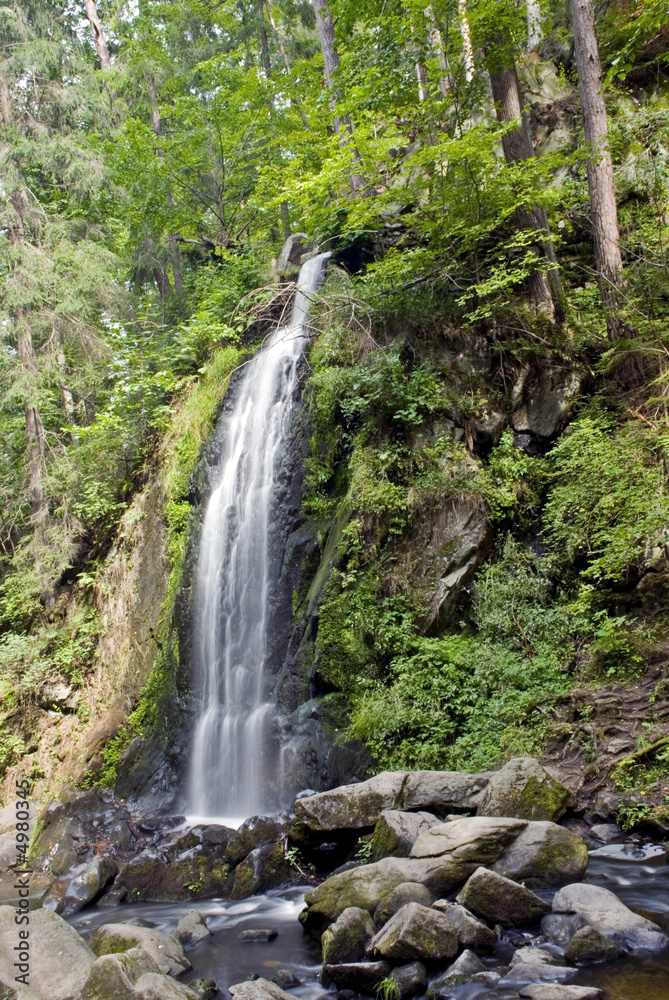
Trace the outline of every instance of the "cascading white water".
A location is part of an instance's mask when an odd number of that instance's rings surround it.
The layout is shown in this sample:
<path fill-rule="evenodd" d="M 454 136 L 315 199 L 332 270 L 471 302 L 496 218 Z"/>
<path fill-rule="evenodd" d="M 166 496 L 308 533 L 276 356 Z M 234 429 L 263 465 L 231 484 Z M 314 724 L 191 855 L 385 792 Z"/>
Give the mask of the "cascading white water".
<path fill-rule="evenodd" d="M 196 667 L 200 691 L 188 785 L 190 814 L 203 818 L 245 818 L 277 806 L 269 787 L 280 788 L 280 775 L 271 772 L 279 766 L 277 748 L 272 746 L 272 727 L 277 711 L 266 683 L 267 634 L 272 585 L 272 526 L 277 514 L 275 496 L 282 469 L 282 453 L 294 410 L 300 359 L 308 337 L 307 319 L 310 299 L 320 283 L 329 254 L 319 254 L 301 267 L 290 323 L 278 329 L 245 370 L 230 411 L 224 415 L 222 450 L 203 526 L 198 567 L 195 641 Z"/>

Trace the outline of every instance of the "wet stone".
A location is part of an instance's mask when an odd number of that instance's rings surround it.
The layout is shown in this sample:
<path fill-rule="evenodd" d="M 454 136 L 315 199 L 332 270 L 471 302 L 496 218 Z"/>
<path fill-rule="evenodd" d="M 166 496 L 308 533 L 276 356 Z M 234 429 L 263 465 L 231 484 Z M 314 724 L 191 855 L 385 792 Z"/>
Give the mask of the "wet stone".
<path fill-rule="evenodd" d="M 238 941 L 242 943 L 252 943 L 272 941 L 277 938 L 279 932 L 275 929 L 248 929 L 241 932 L 238 937 Z"/>

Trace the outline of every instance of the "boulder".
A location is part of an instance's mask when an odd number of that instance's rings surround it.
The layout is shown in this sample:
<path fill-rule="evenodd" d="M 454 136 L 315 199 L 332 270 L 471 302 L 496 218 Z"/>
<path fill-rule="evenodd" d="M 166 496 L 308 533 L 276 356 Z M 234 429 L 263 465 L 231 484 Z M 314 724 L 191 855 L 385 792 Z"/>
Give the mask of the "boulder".
<path fill-rule="evenodd" d="M 577 834 L 552 822 L 543 821 L 529 823 L 495 863 L 490 866 L 497 873 L 535 889 L 557 886 L 582 878 L 588 863 L 587 846 Z"/>
<path fill-rule="evenodd" d="M 300 266 L 301 256 L 313 245 L 309 243 L 308 233 L 294 233 L 289 236 L 284 245 L 278 258 L 276 267 L 279 275 L 288 275 L 298 271 Z"/>
<path fill-rule="evenodd" d="M 286 855 L 284 847 L 285 841 L 282 840 L 274 844 L 270 844 L 254 849 L 234 870 L 234 880 L 231 894 L 233 899 L 239 899 L 265 892 L 270 889 L 278 887 L 294 879 L 297 872 Z"/>
<path fill-rule="evenodd" d="M 603 936 L 613 941 L 629 953 L 645 951 L 661 951 L 669 949 L 669 937 L 661 931 L 657 925 L 632 911 L 610 891 L 600 887 L 584 883 L 577 883 L 560 888 L 553 901 L 553 913 L 576 914 Z"/>
<path fill-rule="evenodd" d="M 469 980 L 475 975 L 485 971 L 485 968 L 473 951 L 466 949 L 431 985 L 427 994 L 429 999 L 439 996 L 440 992 L 448 987 L 461 984 Z"/>
<path fill-rule="evenodd" d="M 133 838 L 130 827 L 131 817 L 124 805 L 116 800 L 108 789 L 95 788 L 84 792 L 63 791 L 61 801 L 50 803 L 40 815 L 41 827 L 31 854 L 55 876 L 62 876 L 78 863 L 89 860 L 93 854 L 93 845 L 99 848 L 107 847 L 111 852 L 127 850 L 131 845 Z"/>
<path fill-rule="evenodd" d="M 477 817 L 459 819 L 433 826 L 418 837 L 411 851 L 411 857 L 436 857 L 446 855 L 458 860 L 474 862 L 478 865 L 488 864 L 497 860 L 505 850 L 527 826 L 527 821 L 513 818 Z"/>
<path fill-rule="evenodd" d="M 610 939 L 605 937 L 593 927 L 585 926 L 578 930 L 572 938 L 565 949 L 565 960 L 574 966 L 586 966 L 615 960 L 623 954 L 623 948 Z"/>
<path fill-rule="evenodd" d="M 321 941 L 323 960 L 324 965 L 361 961 L 367 952 L 367 947 L 374 934 L 374 924 L 368 911 L 355 907 L 349 907 L 342 912 L 334 923 L 324 930 Z"/>
<path fill-rule="evenodd" d="M 116 923 L 103 925 L 95 930 L 90 941 L 91 948 L 98 957 L 111 954 L 118 954 L 134 948 L 141 948 L 154 960 L 160 972 L 169 975 L 176 975 L 191 968 L 191 964 L 185 954 L 182 944 L 173 937 L 151 928 L 142 927 L 131 924 Z"/>
<path fill-rule="evenodd" d="M 408 903 L 398 911 L 380 931 L 373 937 L 369 949 L 371 953 L 387 959 L 433 961 L 451 958 L 458 953 L 458 940 L 451 923 L 445 915 L 438 911 L 413 903 Z"/>
<path fill-rule="evenodd" d="M 459 861 L 468 861 L 487 866 L 498 873 L 517 881 L 522 881 L 533 888 L 551 887 L 581 877 L 587 866 L 587 849 L 581 838 L 571 831 L 549 821 L 531 821 L 513 818 L 476 816 L 456 819 L 450 822 L 433 826 L 418 837 L 411 851 L 411 857 L 449 857 Z"/>
<path fill-rule="evenodd" d="M 205 917 L 197 909 L 191 909 L 180 919 L 172 935 L 186 948 L 194 946 L 211 935 L 211 932 L 207 926 Z"/>
<path fill-rule="evenodd" d="M 410 811 L 435 808 L 441 810 L 475 808 L 479 801 L 480 793 L 487 784 L 490 774 L 468 774 L 457 772 L 423 771 L 408 772 L 404 771 L 390 772 L 386 771 L 360 783 L 344 786 L 295 800 L 294 810 L 298 822 L 304 823 L 310 830 L 324 832 L 347 829 L 356 830 L 374 826 L 384 810 Z"/>
<path fill-rule="evenodd" d="M 274 844 L 281 838 L 283 832 L 281 824 L 274 817 L 254 816 L 245 821 L 230 837 L 227 841 L 227 853 L 233 864 L 237 864 L 249 855 L 254 850 L 265 845 Z"/>
<path fill-rule="evenodd" d="M 82 992 L 83 997 L 98 1000 L 135 1000 L 136 996 L 134 989 L 137 982 L 144 974 L 160 972 L 156 963 L 142 948 L 132 948 L 125 952 L 118 954 L 107 954 L 97 959 L 93 964 Z"/>
<path fill-rule="evenodd" d="M 535 758 L 527 757 L 520 757 L 512 759 L 498 771 L 492 774 L 483 794 L 477 812 L 478 816 L 516 817 L 529 820 L 546 820 L 555 821 L 562 815 L 573 797 L 566 787 L 541 766 Z"/>
<path fill-rule="evenodd" d="M 376 926 L 380 927 L 385 923 L 403 906 L 410 902 L 415 902 L 428 907 L 432 905 L 434 898 L 431 892 L 422 884 L 413 882 L 407 882 L 399 885 L 387 894 L 383 898 L 374 911 L 374 921 Z"/>
<path fill-rule="evenodd" d="M 557 963 L 555 955 L 548 950 L 529 945 L 518 949 L 511 960 L 509 972 L 499 982 L 499 986 L 503 988 L 516 989 L 531 983 L 542 982 L 563 982 L 572 978 L 577 974 L 577 970 Z"/>
<path fill-rule="evenodd" d="M 60 917 L 51 910 L 42 908 L 30 913 L 29 936 L 29 958 L 30 990 L 41 1000 L 77 1000 L 86 981 L 94 961 L 94 954 L 81 936 Z M 14 984 L 16 975 L 24 971 L 13 964 L 22 961 L 22 954 L 14 949 L 23 941 L 18 935 L 23 927 L 15 924 L 15 910 L 13 906 L 0 906 L 0 981 Z"/>
<path fill-rule="evenodd" d="M 320 885 L 308 891 L 305 896 L 306 907 L 299 916 L 305 929 L 318 931 L 334 920 L 348 907 L 359 907 L 373 914 L 384 897 L 403 882 L 418 882 L 437 895 L 444 895 L 465 879 L 472 871 L 475 866 L 450 859 L 409 859 L 387 858 L 373 864 L 360 866 L 332 876 Z"/>
<path fill-rule="evenodd" d="M 374 962 L 363 962 L 324 966 L 322 976 L 324 985 L 331 983 L 339 990 L 351 990 L 369 996 L 375 996 L 377 989 L 381 982 L 391 974 L 391 965 L 383 960 Z"/>
<path fill-rule="evenodd" d="M 576 399 L 583 390 L 585 382 L 584 373 L 574 368 L 545 367 L 539 370 L 534 370 L 526 366 L 521 372 L 512 392 L 512 414 L 511 421 L 514 431 L 547 441 L 551 440 L 562 431 L 567 422 L 570 410 Z"/>
<path fill-rule="evenodd" d="M 383 810 L 376 824 L 371 845 L 371 861 L 377 861 L 384 857 L 408 857 L 415 842 L 421 833 L 440 822 L 432 813 L 422 812 L 406 812 L 395 810 Z"/>
<path fill-rule="evenodd" d="M 443 900 L 438 900 L 433 904 L 433 908 L 438 910 L 447 916 L 456 934 L 459 944 L 463 947 L 480 951 L 488 951 L 493 949 L 497 940 L 495 932 L 478 920 L 467 910 L 459 904 Z"/>
<path fill-rule="evenodd" d="M 422 565 L 418 566 L 418 573 L 431 581 L 432 598 L 424 620 L 424 629 L 444 628 L 451 623 L 458 599 L 490 552 L 493 539 L 493 531 L 485 511 L 478 502 L 467 497 L 461 497 L 446 505 L 440 515 L 434 518 Z M 478 469 L 478 463 L 470 456 L 465 463 L 469 469 Z M 460 440 L 464 437 L 464 429 L 456 428 L 453 436 Z"/>
<path fill-rule="evenodd" d="M 557 914 L 551 913 L 541 919 L 541 930 L 543 935 L 564 949 L 569 943 L 578 930 L 587 925 L 584 919 L 580 916 L 576 914 Z"/>
<path fill-rule="evenodd" d="M 177 859 L 170 857 L 169 853 L 145 850 L 120 867 L 115 885 L 126 890 L 129 901 L 177 901 L 195 898 L 209 898 L 228 894 L 230 884 L 230 870 L 226 860 L 214 856 L 202 846 L 197 846 L 181 853 Z"/>
<path fill-rule="evenodd" d="M 275 940 L 278 936 L 278 930 L 274 928 L 254 928 L 241 931 L 238 936 L 238 941 L 242 943 L 254 943 L 265 942 Z"/>
<path fill-rule="evenodd" d="M 68 916 L 78 912 L 90 903 L 94 902 L 117 873 L 118 867 L 116 863 L 112 858 L 105 856 L 95 856 L 86 866 L 83 871 L 69 881 L 61 898 L 57 903 L 55 908 L 57 913 Z"/>
<path fill-rule="evenodd" d="M 521 988 L 519 996 L 527 1000 L 605 1000 L 605 994 L 600 990 L 593 987 L 553 984 L 546 984 L 536 983 Z"/>
<path fill-rule="evenodd" d="M 471 876 L 457 897 L 457 902 L 475 914 L 494 923 L 499 923 L 505 926 L 525 926 L 537 923 L 550 911 L 550 905 L 526 888 L 481 866 Z"/>
<path fill-rule="evenodd" d="M 158 973 L 149 973 L 142 976 L 135 985 L 134 1000 L 199 1000 L 197 993 L 183 984 L 177 982 L 166 975 Z"/>
<path fill-rule="evenodd" d="M 420 962 L 415 961 L 405 965 L 396 967 L 389 976 L 397 985 L 398 993 L 397 1000 L 409 1000 L 413 997 L 424 993 L 427 986 L 427 972 L 425 966 Z"/>
<path fill-rule="evenodd" d="M 292 989 L 304 985 L 292 969 L 286 968 L 281 968 L 272 977 L 271 981 L 284 990 Z"/>

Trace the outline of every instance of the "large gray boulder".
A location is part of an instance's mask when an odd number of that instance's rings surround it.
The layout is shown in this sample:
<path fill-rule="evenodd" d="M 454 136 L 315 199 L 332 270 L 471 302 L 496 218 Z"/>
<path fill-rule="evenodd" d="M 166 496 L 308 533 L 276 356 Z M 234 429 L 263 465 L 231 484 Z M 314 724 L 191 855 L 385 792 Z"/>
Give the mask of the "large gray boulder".
<path fill-rule="evenodd" d="M 133 948 L 123 953 L 103 955 L 93 963 L 87 980 L 82 991 L 82 998 L 100 1000 L 135 1000 L 135 984 L 145 974 L 160 972 L 156 963 L 142 948 Z"/>
<path fill-rule="evenodd" d="M 592 987 L 569 985 L 535 983 L 521 988 L 518 995 L 525 1000 L 605 1000 L 604 993 L 599 989 Z"/>
<path fill-rule="evenodd" d="M 563 813 L 573 797 L 566 787 L 541 766 L 535 758 L 527 757 L 519 757 L 511 760 L 498 771 L 492 774 L 483 795 L 477 812 L 478 816 L 491 816 L 516 817 L 531 820 L 557 820 Z"/>
<path fill-rule="evenodd" d="M 279 887 L 295 877 L 296 872 L 285 851 L 285 842 L 283 840 L 262 846 L 253 850 L 235 869 L 231 895 L 233 899 L 240 899 L 265 892 L 270 889 Z"/>
<path fill-rule="evenodd" d="M 408 903 L 392 917 L 389 921 L 373 938 L 370 945 L 370 953 L 385 959 L 433 961 L 451 958 L 457 954 L 459 946 L 457 937 L 450 920 L 441 912 L 413 903 Z"/>
<path fill-rule="evenodd" d="M 539 947 L 528 945 L 515 952 L 510 964 L 510 970 L 499 982 L 500 988 L 517 989 L 527 984 L 541 982 L 560 983 L 572 979 L 577 973 L 577 969 L 560 964 L 560 960 L 551 952 Z"/>
<path fill-rule="evenodd" d="M 134 948 L 141 948 L 153 959 L 161 973 L 174 976 L 191 968 L 191 964 L 185 954 L 182 944 L 174 937 L 150 928 L 141 927 L 130 924 L 116 923 L 118 924 L 106 924 L 96 929 L 91 938 L 90 944 L 93 951 L 98 957 L 111 954 L 118 954 Z"/>
<path fill-rule="evenodd" d="M 385 923 L 403 906 L 410 902 L 415 902 L 428 907 L 432 906 L 434 899 L 433 895 L 423 884 L 412 882 L 402 883 L 388 893 L 381 901 L 374 912 L 374 921 L 376 926 L 380 927 Z"/>
<path fill-rule="evenodd" d="M 423 995 L 427 986 L 427 972 L 425 966 L 419 962 L 410 962 L 412 963 L 397 967 L 391 972 L 390 977 L 397 985 L 398 996 L 396 1000 L 409 1000 L 413 997 Z"/>
<path fill-rule="evenodd" d="M 457 902 L 478 916 L 504 926 L 525 926 L 537 923 L 550 911 L 550 905 L 526 888 L 481 866 L 471 876 L 457 897 Z"/>
<path fill-rule="evenodd" d="M 448 856 L 458 860 L 474 862 L 479 865 L 488 864 L 497 860 L 527 826 L 527 821 L 513 818 L 492 818 L 479 816 L 459 819 L 433 826 L 418 837 L 411 851 L 411 856 L 418 858 Z"/>
<path fill-rule="evenodd" d="M 459 904 L 444 900 L 438 900 L 433 904 L 433 908 L 446 915 L 457 937 L 459 944 L 466 949 L 473 949 L 477 951 L 488 951 L 493 949 L 497 939 L 494 931 L 473 916 L 469 911 Z"/>
<path fill-rule="evenodd" d="M 417 882 L 423 885 L 435 895 L 444 895 L 467 878 L 474 869 L 474 865 L 448 858 L 403 859 L 399 858 L 387 858 L 373 864 L 361 866 L 332 876 L 320 885 L 308 891 L 305 896 L 306 907 L 300 915 L 300 919 L 306 929 L 319 931 L 334 920 L 348 907 L 359 907 L 373 914 L 384 897 L 402 883 Z"/>
<path fill-rule="evenodd" d="M 497 873 L 536 889 L 557 886 L 580 879 L 586 871 L 588 860 L 587 846 L 577 834 L 552 822 L 528 822 L 526 827 L 491 867 Z"/>
<path fill-rule="evenodd" d="M 364 959 L 369 944 L 374 934 L 374 923 L 368 911 L 357 907 L 349 907 L 342 912 L 334 923 L 329 926 L 323 933 L 321 942 L 323 965 L 342 963 L 356 962 Z"/>
<path fill-rule="evenodd" d="M 15 924 L 15 910 L 13 906 L 0 906 L 0 980 L 14 985 L 16 976 L 29 971 L 30 990 L 41 1000 L 78 1000 L 94 961 L 94 954 L 80 935 L 58 915 L 47 909 L 39 909 L 30 913 L 29 960 L 26 964 L 29 968 L 14 967 L 16 962 L 22 963 L 22 953 L 14 950 L 21 942 L 18 934 L 23 927 Z"/>
<path fill-rule="evenodd" d="M 411 851 L 411 857 L 441 857 L 488 866 L 499 874 L 517 881 L 522 881 L 533 888 L 549 887 L 582 877 L 588 862 L 587 849 L 581 838 L 571 831 L 547 821 L 530 821 L 516 818 L 476 816 L 436 825 L 418 837 Z"/>
<path fill-rule="evenodd" d="M 296 818 L 312 831 L 327 832 L 342 829 L 361 829 L 374 826 L 384 810 L 410 811 L 437 808 L 441 810 L 476 808 L 482 791 L 488 783 L 490 774 L 467 774 L 459 772 L 424 771 L 385 771 L 361 783 L 344 786 L 296 800 L 294 807 Z"/>
<path fill-rule="evenodd" d="M 560 914 L 576 914 L 603 936 L 613 941 L 629 953 L 648 951 L 663 951 L 669 949 L 669 937 L 661 931 L 657 925 L 633 912 L 613 893 L 603 888 L 585 883 L 577 883 L 560 888 L 553 901 L 553 912 Z"/>
<path fill-rule="evenodd" d="M 131 817 L 126 807 L 116 799 L 109 789 L 94 788 L 83 792 L 63 791 L 61 801 L 50 803 L 40 815 L 41 826 L 31 853 L 55 876 L 62 876 L 79 863 L 92 857 L 94 844 L 99 845 L 108 844 L 112 850 L 125 850 L 132 844 Z"/>
<path fill-rule="evenodd" d="M 396 810 L 383 810 L 376 824 L 371 844 L 371 860 L 376 861 L 386 857 L 408 857 L 418 836 L 440 822 L 433 814 L 422 811 L 416 812 L 408 812 Z"/>

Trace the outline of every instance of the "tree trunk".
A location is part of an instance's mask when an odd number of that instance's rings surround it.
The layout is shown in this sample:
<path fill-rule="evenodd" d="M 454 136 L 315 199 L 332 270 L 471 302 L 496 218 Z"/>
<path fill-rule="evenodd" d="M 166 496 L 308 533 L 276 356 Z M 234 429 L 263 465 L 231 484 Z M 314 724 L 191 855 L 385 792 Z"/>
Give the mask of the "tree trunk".
<path fill-rule="evenodd" d="M 594 10 L 590 0 L 571 0 L 571 6 L 576 62 L 578 74 L 585 139 L 593 153 L 586 163 L 594 239 L 594 246 L 601 300 L 605 310 L 608 336 L 613 340 L 630 335 L 631 331 L 617 314 L 622 301 L 623 267 L 620 246 L 612 161 L 608 146 L 607 116 L 602 90 L 602 75 L 595 26 Z"/>
<path fill-rule="evenodd" d="M 38 404 L 34 397 L 37 367 L 31 332 L 27 317 L 21 313 L 17 318 L 18 332 L 17 330 L 18 354 L 22 367 L 27 374 L 30 388 L 24 401 L 27 453 L 26 457 L 32 510 L 32 520 L 35 540 L 42 545 L 47 544 L 49 518 L 47 506 L 44 495 L 43 482 L 45 471 L 44 430 Z"/>
<path fill-rule="evenodd" d="M 498 71 L 490 71 L 489 76 L 498 119 L 501 123 L 519 121 L 519 127 L 503 135 L 502 142 L 505 160 L 510 163 L 526 160 L 535 155 L 528 123 L 523 113 L 523 103 L 516 69 L 513 65 L 503 67 Z M 538 268 L 531 272 L 528 281 L 530 298 L 536 311 L 555 322 L 561 318 L 561 290 L 557 272 L 553 267 L 550 282 L 544 271 Z M 529 209 L 517 209 L 516 216 L 519 227 L 523 229 L 548 232 L 548 221 L 544 210 L 534 206 Z M 542 242 L 532 249 L 538 259 L 544 258 L 554 265 L 556 260 L 552 244 Z"/>
<path fill-rule="evenodd" d="M 348 115 L 339 116 L 337 111 L 338 93 L 335 87 L 334 76 L 340 65 L 340 59 L 336 48 L 334 26 L 327 4 L 327 0 L 312 0 L 312 4 L 315 14 L 324 61 L 324 72 L 326 85 L 331 95 L 331 103 L 334 115 L 334 122 L 335 128 L 338 134 L 344 129 L 352 136 L 353 126 Z M 364 189 L 365 182 L 363 177 L 352 172 L 349 176 L 349 184 L 353 192 Z M 354 147 L 353 151 L 354 159 L 361 159 L 358 152 Z"/>
<path fill-rule="evenodd" d="M 147 90 L 151 107 L 152 117 L 152 128 L 155 135 L 159 140 L 162 136 L 162 126 L 158 104 L 156 87 L 153 75 L 149 75 L 147 86 Z M 159 147 L 159 155 L 163 154 Z"/>
<path fill-rule="evenodd" d="M 458 18 L 460 31 L 463 44 L 463 54 L 465 70 L 465 79 L 469 84 L 474 79 L 475 69 L 474 54 L 466 6 L 466 0 L 458 0 Z"/>
<path fill-rule="evenodd" d="M 272 11 L 270 0 L 265 0 L 265 8 L 267 12 L 268 18 L 282 58 L 286 72 L 288 76 L 292 75 L 291 67 L 287 52 L 280 33 L 278 30 Z M 311 128 L 304 112 L 301 102 L 298 97 L 294 97 L 290 100 L 297 108 L 302 122 L 307 129 Z"/>
<path fill-rule="evenodd" d="M 538 47 L 543 38 L 543 18 L 541 8 L 537 0 L 526 0 L 527 23 L 528 29 L 528 50 L 532 51 Z"/>
<path fill-rule="evenodd" d="M 93 33 L 94 41 L 102 69 L 107 69 L 111 68 L 111 62 L 102 24 L 99 17 L 95 0 L 84 0 L 84 5 L 86 16 L 90 24 Z"/>
<path fill-rule="evenodd" d="M 437 26 L 432 7 L 428 6 L 425 11 L 426 17 L 430 23 L 429 36 L 429 40 L 432 47 L 436 51 L 441 71 L 442 71 L 439 81 L 440 90 L 444 98 L 448 98 L 452 88 L 451 86 L 448 62 L 445 51 L 441 32 Z"/>

